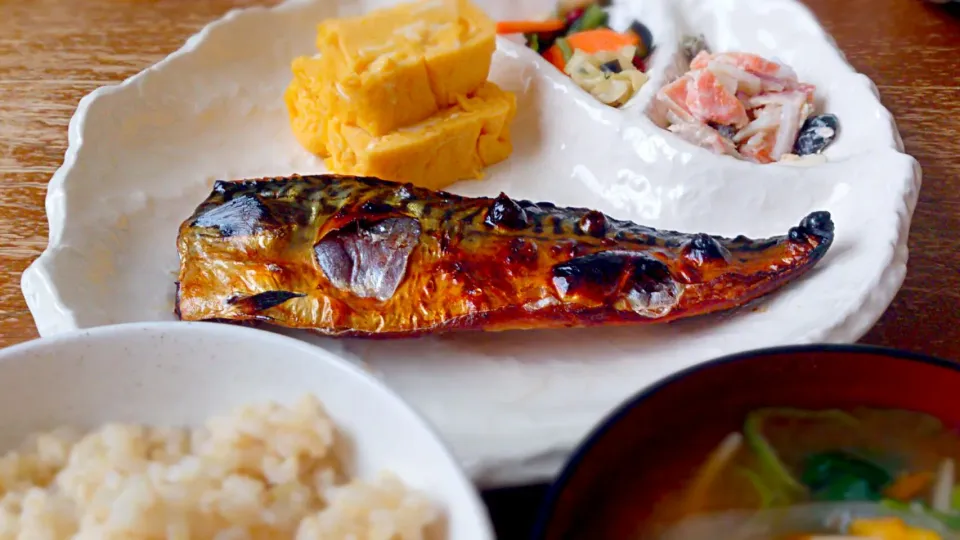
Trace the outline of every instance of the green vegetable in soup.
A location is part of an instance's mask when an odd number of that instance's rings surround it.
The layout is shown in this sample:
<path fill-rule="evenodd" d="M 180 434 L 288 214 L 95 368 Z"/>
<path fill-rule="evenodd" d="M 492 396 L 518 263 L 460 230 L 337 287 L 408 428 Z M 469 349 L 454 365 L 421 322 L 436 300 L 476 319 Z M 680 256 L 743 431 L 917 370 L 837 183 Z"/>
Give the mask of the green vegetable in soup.
<path fill-rule="evenodd" d="M 875 501 L 880 499 L 880 495 L 866 480 L 850 475 L 843 475 L 836 478 L 829 484 L 822 489 L 812 494 L 814 500 L 826 502 L 853 501 Z"/>
<path fill-rule="evenodd" d="M 776 452 L 762 433 L 762 425 L 765 415 L 761 412 L 749 414 L 746 420 L 744 430 L 744 435 L 748 444 L 758 457 L 763 477 L 768 480 L 768 485 L 773 484 L 777 491 L 782 490 L 799 495 L 805 492 L 804 488 L 792 475 L 780 460 Z"/>
<path fill-rule="evenodd" d="M 775 499 L 775 495 L 765 484 L 762 478 L 753 470 L 746 468 L 738 468 L 738 472 L 746 478 L 754 488 L 761 500 L 761 508 L 768 508 L 774 505 Z"/>
<path fill-rule="evenodd" d="M 950 529 L 955 530 L 960 530 L 960 513 L 953 513 L 939 512 L 931 508 L 927 505 L 918 501 L 909 503 L 885 498 L 880 501 L 880 505 L 891 510 L 923 516 L 934 519 L 938 521 Z"/>
<path fill-rule="evenodd" d="M 744 428 L 744 436 L 747 443 L 758 459 L 760 467 L 759 475 L 768 491 L 772 494 L 772 499 L 778 504 L 788 504 L 805 498 L 808 493 L 806 486 L 796 479 L 779 458 L 778 454 L 763 434 L 763 422 L 770 418 L 786 418 L 815 420 L 820 419 L 835 421 L 854 426 L 858 424 L 857 419 L 845 412 L 836 410 L 812 411 L 788 408 L 769 408 L 753 411 L 746 417 Z"/>
<path fill-rule="evenodd" d="M 845 452 L 834 451 L 812 455 L 806 460 L 801 478 L 802 482 L 808 487 L 814 499 L 821 501 L 857 501 L 878 500 L 882 499 L 882 491 L 892 480 L 890 473 L 874 463 Z"/>
<path fill-rule="evenodd" d="M 960 514 L 956 514 L 943 512 L 940 512 L 921 504 L 922 511 L 917 513 L 921 513 L 936 519 L 949 528 L 955 530 L 960 530 Z"/>

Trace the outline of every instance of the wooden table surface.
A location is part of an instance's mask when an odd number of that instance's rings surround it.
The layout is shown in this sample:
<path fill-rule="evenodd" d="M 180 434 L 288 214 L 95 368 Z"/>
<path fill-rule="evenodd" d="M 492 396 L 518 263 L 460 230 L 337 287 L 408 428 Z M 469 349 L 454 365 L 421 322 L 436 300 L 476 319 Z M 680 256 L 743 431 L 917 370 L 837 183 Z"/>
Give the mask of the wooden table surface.
<path fill-rule="evenodd" d="M 250 0 L 32 0 L 28 2 L 0 0 L 0 255 L 0 346 L 11 345 L 38 336 L 18 286 L 21 272 L 45 248 L 47 230 L 44 209 L 45 185 L 61 162 L 67 144 L 66 127 L 79 99 L 99 86 L 115 83 L 149 66 L 180 46 L 189 35 L 232 8 L 267 3 Z M 897 119 L 907 151 L 921 162 L 924 180 L 910 238 L 910 259 L 907 280 L 895 302 L 863 342 L 908 349 L 960 360 L 960 181 L 960 16 L 957 7 L 937 7 L 918 0 L 811 0 L 807 1 L 843 49 L 852 65 L 876 82 L 884 102 Z M 543 490 L 542 486 L 486 494 L 501 538 L 523 538 Z"/>

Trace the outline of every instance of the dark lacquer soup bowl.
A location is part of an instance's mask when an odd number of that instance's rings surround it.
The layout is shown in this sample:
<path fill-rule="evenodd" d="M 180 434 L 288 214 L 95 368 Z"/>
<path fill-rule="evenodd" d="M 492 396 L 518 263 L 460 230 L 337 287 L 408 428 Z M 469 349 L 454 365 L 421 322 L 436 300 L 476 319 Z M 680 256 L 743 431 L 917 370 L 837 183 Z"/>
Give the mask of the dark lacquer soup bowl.
<path fill-rule="evenodd" d="M 960 454 L 960 365 L 911 353 L 863 346 L 818 345 L 767 349 L 726 357 L 683 371 L 642 391 L 607 417 L 576 451 L 552 487 L 538 517 L 532 537 L 538 540 L 674 539 L 695 540 L 714 538 L 750 540 L 838 537 L 870 537 L 885 540 L 960 538 L 960 483 L 954 465 Z"/>

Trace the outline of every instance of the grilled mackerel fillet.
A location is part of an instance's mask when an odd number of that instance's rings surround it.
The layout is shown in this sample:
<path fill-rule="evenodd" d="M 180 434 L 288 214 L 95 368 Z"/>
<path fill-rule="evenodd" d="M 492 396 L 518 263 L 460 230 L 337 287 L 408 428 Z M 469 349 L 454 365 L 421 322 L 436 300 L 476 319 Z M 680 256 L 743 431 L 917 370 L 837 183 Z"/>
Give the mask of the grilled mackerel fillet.
<path fill-rule="evenodd" d="M 338 336 L 397 337 L 469 329 L 489 331 L 663 322 L 730 309 L 775 290 L 810 270 L 833 243 L 834 227 L 829 212 L 813 212 L 783 236 L 764 239 L 731 238 L 663 231 L 615 219 L 593 210 L 511 199 L 503 194 L 495 198 L 471 198 L 365 177 L 323 175 L 216 183 L 211 194 L 180 227 L 178 241 L 180 264 L 175 312 L 183 320 L 210 320 L 249 323 L 257 321 Z"/>

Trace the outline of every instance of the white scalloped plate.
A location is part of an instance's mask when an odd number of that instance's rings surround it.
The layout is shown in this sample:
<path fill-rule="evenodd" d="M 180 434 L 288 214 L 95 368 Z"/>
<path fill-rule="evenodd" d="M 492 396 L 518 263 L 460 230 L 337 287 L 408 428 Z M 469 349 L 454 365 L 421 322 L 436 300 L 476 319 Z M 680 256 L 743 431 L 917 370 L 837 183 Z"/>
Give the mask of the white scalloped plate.
<path fill-rule="evenodd" d="M 649 25 L 658 44 L 650 83 L 621 111 L 602 106 L 530 51 L 507 40 L 500 40 L 490 78 L 518 95 L 519 112 L 514 127 L 515 152 L 509 160 L 489 169 L 486 180 L 456 184 L 451 190 L 464 194 L 497 194 L 600 209 L 616 217 L 667 229 L 728 235 L 765 236 L 784 233 L 811 210 L 829 209 L 836 223 L 836 242 L 813 273 L 750 309 L 694 321 L 648 327 L 453 335 L 395 342 L 328 339 L 286 332 L 367 364 L 439 427 L 472 477 L 485 486 L 540 480 L 555 472 L 571 448 L 608 410 L 638 389 L 672 372 L 729 352 L 783 344 L 856 341 L 873 324 L 894 297 L 905 275 L 908 229 L 920 184 L 920 167 L 903 150 L 893 121 L 868 78 L 854 72 L 809 12 L 793 0 L 621 0 L 614 10 L 614 24 L 638 17 Z M 50 182 L 46 205 L 50 228 L 49 248 L 23 275 L 22 288 L 41 335 L 113 323 L 172 319 L 177 227 L 207 195 L 213 180 L 324 171 L 322 163 L 299 148 L 289 130 L 280 95 L 289 79 L 288 60 L 299 54 L 312 54 L 315 24 L 324 17 L 359 13 L 386 2 L 292 0 L 276 8 L 235 11 L 207 27 L 167 59 L 116 86 L 101 88 L 82 100 L 69 126 L 69 148 L 63 165 Z M 841 118 L 841 135 L 818 166 L 755 165 L 716 155 L 687 144 L 655 125 L 646 114 L 655 90 L 675 72 L 678 37 L 690 31 L 704 34 L 714 50 L 744 50 L 778 58 L 793 66 L 803 80 L 816 84 L 821 107 Z M 548 10 L 551 0 L 480 2 L 495 18 L 535 16 Z"/>

